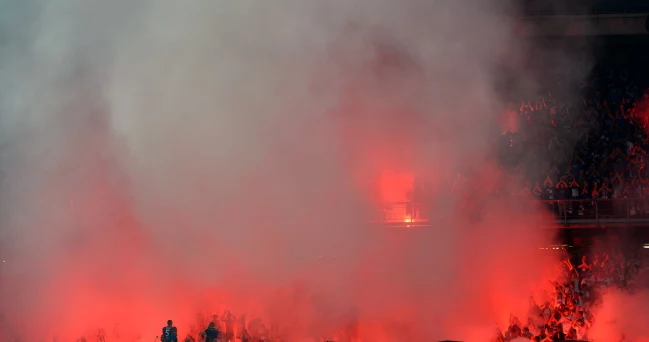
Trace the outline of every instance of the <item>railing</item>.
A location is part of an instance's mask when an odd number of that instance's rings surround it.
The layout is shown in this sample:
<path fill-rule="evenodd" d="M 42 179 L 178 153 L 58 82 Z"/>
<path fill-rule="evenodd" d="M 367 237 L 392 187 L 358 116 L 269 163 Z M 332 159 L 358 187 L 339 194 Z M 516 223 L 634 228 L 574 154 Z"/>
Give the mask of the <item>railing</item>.
<path fill-rule="evenodd" d="M 620 225 L 628 226 L 649 225 L 649 198 L 631 199 L 626 199 L 550 200 L 539 201 L 541 206 L 554 216 L 556 225 L 563 226 L 575 226 L 594 227 Z M 434 210 L 421 203 L 413 202 L 399 202 L 387 204 L 380 213 L 379 223 L 394 224 L 413 226 L 424 224 L 435 219 L 431 217 L 431 213 L 436 214 Z M 478 217 L 479 213 L 472 216 Z"/>
<path fill-rule="evenodd" d="M 628 198 L 622 199 L 573 200 L 542 201 L 547 208 L 555 217 L 557 224 L 567 225 L 580 225 L 597 226 L 618 225 L 622 224 L 629 225 L 636 225 L 649 224 L 649 199 L 643 198 L 634 199 Z"/>

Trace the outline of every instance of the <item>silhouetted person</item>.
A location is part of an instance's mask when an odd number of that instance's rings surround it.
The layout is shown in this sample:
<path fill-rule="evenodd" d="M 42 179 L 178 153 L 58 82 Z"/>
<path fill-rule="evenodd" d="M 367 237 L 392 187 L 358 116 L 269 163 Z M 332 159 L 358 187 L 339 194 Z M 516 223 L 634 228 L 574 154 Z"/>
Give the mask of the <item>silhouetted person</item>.
<path fill-rule="evenodd" d="M 206 342 L 216 342 L 219 337 L 220 333 L 220 332 L 215 326 L 215 322 L 210 322 L 208 328 L 201 334 L 204 338 Z"/>
<path fill-rule="evenodd" d="M 162 328 L 161 341 L 162 342 L 170 342 L 169 337 L 171 333 L 171 329 L 173 328 L 173 322 L 172 320 L 168 320 L 166 326 Z"/>
<path fill-rule="evenodd" d="M 225 326 L 225 333 L 221 335 L 223 335 L 222 339 L 226 342 L 235 341 L 234 330 L 234 326 L 236 322 L 236 317 L 231 313 L 230 313 L 227 309 L 221 317 L 221 321 L 224 322 Z"/>
<path fill-rule="evenodd" d="M 168 339 L 164 342 L 178 342 L 178 332 L 176 327 L 171 327 L 169 335 L 167 338 Z"/>

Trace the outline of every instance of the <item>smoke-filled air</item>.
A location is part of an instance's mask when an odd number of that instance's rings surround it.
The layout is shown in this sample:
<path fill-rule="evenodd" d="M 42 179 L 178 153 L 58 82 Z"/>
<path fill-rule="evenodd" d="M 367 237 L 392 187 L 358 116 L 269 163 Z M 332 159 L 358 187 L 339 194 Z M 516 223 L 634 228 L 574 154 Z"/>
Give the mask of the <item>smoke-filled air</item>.
<path fill-rule="evenodd" d="M 495 189 L 518 181 L 496 158 L 501 116 L 508 106 L 498 85 L 503 69 L 531 90 L 537 78 L 520 67 L 524 53 L 508 13 L 495 1 L 342 1 L 290 0 L 102 1 L 45 0 L 0 3 L 0 228 L 2 341 L 75 341 L 103 334 L 106 341 L 152 341 L 170 318 L 182 338 L 205 328 L 210 316 L 228 311 L 239 319 L 258 320 L 286 341 L 430 341 L 450 338 L 467 341 L 489 341 L 516 316 L 525 317 L 531 300 L 544 301 L 543 291 L 552 288 L 560 253 L 540 252 L 538 248 L 552 244 L 552 233 L 544 228 L 551 218 L 537 202 L 492 195 Z M 425 208 L 433 224 L 428 227 L 387 228 L 373 223 L 381 210 L 375 187 L 382 174 L 413 173 L 431 189 Z M 571 68 L 570 58 L 562 56 L 561 68 Z"/>

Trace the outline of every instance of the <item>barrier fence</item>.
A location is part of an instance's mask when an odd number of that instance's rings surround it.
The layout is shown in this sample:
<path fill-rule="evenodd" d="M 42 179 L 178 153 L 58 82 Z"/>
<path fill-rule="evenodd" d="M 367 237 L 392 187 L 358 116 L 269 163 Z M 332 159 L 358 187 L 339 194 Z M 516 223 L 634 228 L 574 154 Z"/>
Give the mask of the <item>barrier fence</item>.
<path fill-rule="evenodd" d="M 553 216 L 557 225 L 574 226 L 582 225 L 586 226 L 639 225 L 649 225 L 649 198 L 626 198 L 622 199 L 593 199 L 571 200 L 541 200 L 536 203 Z M 440 209 L 434 209 L 424 203 L 416 202 L 397 202 L 386 204 L 380 214 L 380 218 L 373 220 L 383 223 L 422 224 L 437 218 L 432 216 L 439 215 Z M 481 213 L 473 212 L 466 214 L 473 218 L 479 218 Z M 538 206 L 526 206 L 523 210 L 538 209 Z"/>

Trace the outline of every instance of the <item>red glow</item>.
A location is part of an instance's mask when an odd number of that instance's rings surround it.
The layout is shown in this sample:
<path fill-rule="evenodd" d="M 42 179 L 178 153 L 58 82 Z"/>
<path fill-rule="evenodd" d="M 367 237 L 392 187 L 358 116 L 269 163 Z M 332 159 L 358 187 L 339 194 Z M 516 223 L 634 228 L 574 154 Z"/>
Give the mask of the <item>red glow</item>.
<path fill-rule="evenodd" d="M 385 203 L 398 202 L 405 202 L 412 201 L 412 197 L 413 185 L 415 177 L 412 173 L 400 172 L 382 171 L 379 177 L 380 181 L 380 195 L 381 201 Z"/>
<path fill-rule="evenodd" d="M 279 132 L 296 135 L 270 156 L 266 149 L 255 150 L 247 136 L 232 140 L 257 152 L 249 155 L 237 150 L 225 166 L 210 159 L 215 154 L 202 148 L 206 141 L 188 139 L 185 126 L 170 149 L 171 128 L 149 147 L 135 157 L 146 159 L 123 163 L 134 168 L 126 181 L 113 181 L 111 170 L 123 166 L 120 162 L 97 157 L 109 143 L 93 145 L 90 136 L 75 142 L 61 162 L 61 172 L 43 182 L 51 187 L 35 190 L 31 199 L 36 205 L 45 194 L 53 198 L 54 209 L 39 209 L 47 220 L 30 222 L 34 226 L 52 223 L 58 230 L 53 234 L 45 228 L 29 235 L 24 250 L 48 253 L 7 263 L 16 265 L 26 276 L 13 278 L 1 304 L 11 309 L 12 326 L 36 341 L 44 329 L 59 336 L 59 341 L 71 341 L 100 327 L 127 342 L 152 340 L 167 319 L 173 319 L 183 336 L 203 328 L 210 316 L 231 309 L 235 315 L 248 314 L 248 321 L 258 316 L 288 330 L 289 341 L 329 340 L 346 333 L 351 341 L 426 341 L 452 337 L 469 341 L 487 341 L 494 335 L 495 325 L 506 326 L 510 314 L 525 312 L 528 297 L 547 287 L 547 262 L 534 246 L 547 238 L 540 228 L 544 216 L 511 209 L 518 204 L 508 199 L 492 201 L 490 195 L 502 177 L 494 165 L 480 165 L 481 175 L 451 190 L 448 180 L 462 160 L 482 163 L 483 152 L 466 136 L 466 146 L 454 136 L 475 126 L 470 117 L 454 123 L 454 117 L 439 115 L 439 129 L 399 106 L 357 108 L 342 120 L 344 136 L 340 155 L 329 153 L 335 160 L 323 164 L 319 144 L 301 131 L 271 126 L 272 136 L 256 142 L 271 145 Z M 394 203 L 384 211 L 389 222 L 417 223 L 410 203 L 418 162 L 434 170 L 427 172 L 436 191 L 433 208 L 442 218 L 435 221 L 435 229 L 366 229 L 357 210 L 364 210 L 367 198 L 345 183 L 352 177 L 370 179 L 378 176 L 378 197 L 383 204 Z M 435 130 L 441 132 L 434 148 L 417 150 L 420 125 L 426 138 Z M 485 211 L 480 221 L 469 220 L 467 211 Z M 146 141 L 148 129 L 143 127 L 139 138 Z M 147 159 L 151 148 L 161 155 Z M 159 177 L 164 181 L 148 183 L 148 179 Z M 331 152 L 326 138 L 324 152 Z M 87 135 L 100 136 L 95 129 Z"/>
<path fill-rule="evenodd" d="M 635 102 L 635 107 L 633 110 L 633 116 L 636 123 L 643 127 L 646 132 L 649 132 L 649 90 L 647 90 L 645 95 L 642 99 Z"/>
<path fill-rule="evenodd" d="M 421 211 L 422 207 L 422 203 L 418 203 L 414 197 L 414 187 L 415 177 L 413 173 L 405 172 L 383 171 L 379 177 L 379 196 L 383 211 L 383 222 L 395 223 L 399 222 L 406 223 L 414 223 L 428 221 L 422 217 Z"/>
<path fill-rule="evenodd" d="M 447 220 L 434 229 L 391 230 L 366 230 L 334 216 L 345 211 L 327 211 L 316 205 L 284 199 L 277 208 L 275 196 L 284 196 L 285 186 L 275 193 L 268 170 L 258 170 L 260 182 L 240 200 L 227 198 L 226 205 L 218 202 L 199 184 L 204 171 L 187 171 L 185 164 L 180 174 L 198 188 L 188 190 L 188 198 L 151 198 L 157 210 L 145 223 L 136 219 L 138 206 L 130 201 L 126 186 L 116 186 L 107 175 L 113 162 L 90 157 L 69 168 L 82 174 L 83 183 L 67 192 L 73 200 L 66 200 L 57 208 L 83 229 L 57 232 L 56 238 L 81 231 L 85 234 L 70 253 L 67 246 L 56 254 L 56 264 L 37 260 L 23 266 L 44 272 L 43 265 L 56 268 L 51 276 L 35 278 L 48 283 L 12 281 L 13 296 L 7 304 L 19 313 L 34 291 L 44 296 L 28 307 L 42 310 L 38 317 L 64 341 L 71 341 L 102 326 L 111 337 L 118 331 L 126 342 L 148 339 L 156 334 L 167 319 L 173 319 L 183 336 L 204 326 L 209 317 L 228 308 L 238 315 L 246 312 L 249 320 L 258 316 L 288 329 L 297 342 L 315 336 L 331 339 L 345 332 L 354 341 L 423 341 L 435 336 L 486 342 L 493 334 L 495 321 L 505 326 L 511 312 L 522 312 L 530 294 L 547 275 L 538 266 L 544 262 L 533 246 L 544 239 L 533 217 L 510 211 L 511 202 L 493 203 L 484 200 L 501 177 L 497 168 L 485 166 L 477 189 L 469 194 L 474 202 L 435 210 L 451 212 Z M 406 203 L 411 201 L 415 175 L 407 153 L 402 154 L 398 148 L 384 149 L 385 144 L 371 139 L 357 151 L 369 167 L 360 174 L 378 175 L 378 197 L 382 203 L 402 202 L 385 209 L 388 222 L 417 223 Z M 480 222 L 467 221 L 464 214 L 467 207 L 484 208 L 489 214 Z M 439 188 L 448 181 L 444 163 L 435 172 L 427 173 Z M 503 252 L 500 245 L 521 229 L 526 232 Z M 216 202 L 227 216 L 210 215 Z M 28 320 L 18 322 L 24 333 L 32 329 Z M 326 205 L 340 201 L 342 195 L 336 191 Z M 454 203 L 467 194 L 459 185 Z M 91 157 L 97 149 L 79 143 Z M 302 195 L 310 201 L 320 200 L 322 191 L 313 196 Z M 330 255 L 330 250 L 344 250 L 347 254 Z M 252 234 L 237 235 L 238 230 L 247 228 Z M 510 273 L 509 269 L 524 270 L 531 268 L 535 271 Z M 395 138 L 400 143 L 393 146 L 408 147 L 408 143 Z M 507 215 L 508 223 L 505 227 L 500 214 Z M 352 245 L 349 251 L 337 245 Z M 305 210 L 285 215 L 296 208 Z M 47 325 L 51 320 L 58 323 L 53 327 Z M 211 199 L 210 206 L 199 207 Z M 197 200 L 188 206 L 183 201 Z M 344 229 L 335 229 L 343 221 Z"/>

